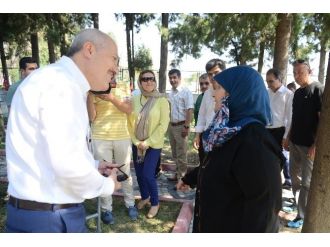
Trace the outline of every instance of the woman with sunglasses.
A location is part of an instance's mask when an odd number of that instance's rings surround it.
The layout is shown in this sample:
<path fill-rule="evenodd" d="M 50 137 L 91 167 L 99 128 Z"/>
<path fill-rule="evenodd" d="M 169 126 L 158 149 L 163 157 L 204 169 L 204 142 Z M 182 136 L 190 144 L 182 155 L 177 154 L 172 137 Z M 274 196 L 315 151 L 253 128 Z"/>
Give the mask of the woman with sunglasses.
<path fill-rule="evenodd" d="M 158 189 L 155 174 L 156 166 L 161 154 L 161 150 L 164 144 L 164 138 L 169 122 L 169 104 L 164 95 L 159 93 L 157 89 L 157 85 L 154 72 L 150 70 L 144 70 L 139 74 L 138 84 L 141 94 L 132 97 L 133 110 L 129 117 L 129 130 L 132 140 L 133 160 L 142 201 L 137 204 L 137 208 L 140 209 L 144 208 L 147 204 L 151 204 L 151 207 L 147 215 L 147 218 L 152 218 L 157 215 L 159 208 Z"/>

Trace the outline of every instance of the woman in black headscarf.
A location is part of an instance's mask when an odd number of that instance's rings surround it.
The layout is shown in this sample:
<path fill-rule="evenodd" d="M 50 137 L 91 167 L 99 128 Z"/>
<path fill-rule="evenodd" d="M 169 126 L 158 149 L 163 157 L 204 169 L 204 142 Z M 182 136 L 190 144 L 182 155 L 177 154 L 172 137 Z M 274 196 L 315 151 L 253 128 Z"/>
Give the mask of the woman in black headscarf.
<path fill-rule="evenodd" d="M 207 157 L 199 167 L 189 173 L 178 182 L 177 189 L 183 190 L 197 185 L 195 205 L 193 232 L 277 232 L 279 228 L 278 214 L 281 207 L 281 179 L 280 175 L 281 165 L 284 159 L 282 153 L 265 128 L 271 119 L 268 95 L 263 80 L 258 72 L 248 66 L 237 66 L 223 71 L 213 78 L 219 83 L 213 85 L 216 104 L 222 106 L 217 111 L 213 120 L 208 129 L 203 136 L 203 146 L 208 153 Z"/>

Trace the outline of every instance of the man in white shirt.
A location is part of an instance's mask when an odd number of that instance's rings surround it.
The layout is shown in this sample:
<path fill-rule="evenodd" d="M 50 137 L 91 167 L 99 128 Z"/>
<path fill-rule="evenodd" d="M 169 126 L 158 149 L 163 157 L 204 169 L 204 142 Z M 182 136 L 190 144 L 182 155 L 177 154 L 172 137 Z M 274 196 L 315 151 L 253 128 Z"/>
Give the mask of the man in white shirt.
<path fill-rule="evenodd" d="M 195 129 L 196 135 L 193 144 L 194 148 L 199 150 L 198 151 L 200 163 L 204 160 L 204 156 L 205 156 L 203 147 L 202 142 L 202 133 L 206 130 L 213 119 L 215 112 L 215 103 L 213 95 L 213 86 L 211 85 L 206 91 L 202 100 L 198 115 L 198 120 Z M 208 80 L 212 83 L 218 83 L 212 78 L 217 74 L 226 69 L 226 66 L 224 61 L 220 59 L 212 59 L 208 61 L 205 67 L 208 76 Z"/>
<path fill-rule="evenodd" d="M 268 85 L 268 91 L 270 102 L 270 106 L 272 114 L 272 125 L 267 127 L 269 131 L 273 136 L 278 144 L 282 148 L 282 144 L 285 138 L 286 140 L 291 125 L 292 111 L 292 106 L 293 92 L 287 88 L 282 84 L 282 76 L 280 71 L 274 68 L 271 69 L 266 72 L 266 81 Z M 290 185 L 289 180 L 287 184 L 283 185 Z"/>
<path fill-rule="evenodd" d="M 6 232 L 86 232 L 85 219 L 85 212 L 82 202 L 86 199 L 111 195 L 118 186 L 116 179 L 116 169 L 111 169 L 112 163 L 95 161 L 88 148 L 87 141 L 89 134 L 89 123 L 86 105 L 88 90 L 103 91 L 108 89 L 109 83 L 118 71 L 118 57 L 117 45 L 109 36 L 95 29 L 88 29 L 80 32 L 75 38 L 67 56 L 63 56 L 58 62 L 40 69 L 24 80 L 14 95 L 9 120 L 6 139 L 6 154 L 9 185 L 8 192 L 10 196 L 7 207 L 7 213 Z M 101 174 L 109 175 L 108 178 Z"/>
<path fill-rule="evenodd" d="M 176 176 L 167 179 L 171 181 L 176 181 L 184 176 L 187 170 L 187 156 L 188 138 L 190 127 L 190 123 L 192 119 L 194 105 L 193 100 L 193 95 L 189 89 L 181 85 L 181 74 L 180 70 L 176 69 L 171 69 L 168 74 L 170 82 L 172 86 L 171 92 L 169 94 L 168 99 L 170 103 L 171 110 L 170 117 L 170 122 L 168 130 L 169 137 L 172 153 L 172 157 L 176 164 Z"/>
<path fill-rule="evenodd" d="M 290 128 L 292 115 L 292 105 L 293 93 L 282 84 L 282 76 L 280 71 L 274 68 L 271 69 L 266 72 L 266 80 L 268 87 L 268 92 L 270 100 L 270 104 L 272 115 L 272 125 L 267 127 L 268 129 L 274 137 L 279 145 L 282 147 L 282 141 L 286 138 Z"/>

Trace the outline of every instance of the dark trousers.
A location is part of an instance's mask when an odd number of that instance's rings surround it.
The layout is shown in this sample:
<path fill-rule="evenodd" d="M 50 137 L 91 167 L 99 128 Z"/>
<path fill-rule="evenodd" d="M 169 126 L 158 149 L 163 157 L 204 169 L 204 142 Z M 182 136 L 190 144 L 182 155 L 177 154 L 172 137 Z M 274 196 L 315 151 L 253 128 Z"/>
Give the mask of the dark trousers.
<path fill-rule="evenodd" d="M 142 164 L 137 162 L 137 147 L 134 145 L 132 145 L 133 157 L 133 161 L 140 192 L 142 199 L 144 200 L 150 197 L 151 206 L 155 206 L 159 204 L 158 191 L 158 187 L 157 182 L 155 176 L 155 172 L 158 161 L 161 153 L 161 149 L 148 148 L 144 157 L 144 161 Z"/>
<path fill-rule="evenodd" d="M 204 160 L 205 156 L 205 152 L 203 146 L 202 138 L 203 136 L 203 131 L 200 135 L 200 144 L 198 150 L 198 152 L 199 160 L 200 163 L 201 165 Z"/>
<path fill-rule="evenodd" d="M 285 127 L 278 127 L 280 128 L 267 129 L 274 138 L 281 149 L 282 151 L 282 142 L 285 131 Z M 287 156 L 288 155 L 285 155 L 286 159 L 286 161 L 283 166 L 283 172 L 285 179 L 286 182 L 290 184 L 291 184 L 291 177 L 289 171 L 289 160 Z"/>
<path fill-rule="evenodd" d="M 52 211 L 38 211 L 28 210 L 17 208 L 10 204 L 7 204 L 7 216 L 6 227 L 5 231 L 8 233 L 83 233 L 88 231 L 85 224 L 85 210 L 83 204 L 78 204 L 80 206 L 63 209 Z"/>
<path fill-rule="evenodd" d="M 281 127 L 277 128 L 269 129 L 268 130 L 270 133 L 274 138 L 281 149 L 282 151 L 282 142 L 285 131 L 285 127 Z"/>

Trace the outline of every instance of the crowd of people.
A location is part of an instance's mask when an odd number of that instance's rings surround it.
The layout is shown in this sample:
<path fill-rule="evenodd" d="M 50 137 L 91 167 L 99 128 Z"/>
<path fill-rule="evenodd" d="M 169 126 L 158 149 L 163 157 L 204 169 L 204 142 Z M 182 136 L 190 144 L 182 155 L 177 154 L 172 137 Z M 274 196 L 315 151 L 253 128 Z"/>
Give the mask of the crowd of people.
<path fill-rule="evenodd" d="M 261 75 L 249 66 L 237 66 L 228 68 L 222 59 L 211 59 L 205 66 L 205 73 L 198 78 L 201 92 L 194 103 L 192 92 L 181 83 L 182 79 L 180 69 L 171 69 L 167 74 L 172 87 L 168 95 L 158 92 L 156 74 L 151 70 L 142 70 L 137 80 L 139 91 L 132 94 L 128 84 L 116 80 L 119 64 L 118 49 L 114 40 L 99 30 L 85 29 L 76 36 L 67 54 L 57 62 L 40 69 L 32 58 L 26 57 L 20 60 L 21 80 L 10 87 L 7 102 L 10 108 L 6 137 L 6 154 L 9 185 L 7 211 L 6 232 L 86 232 L 84 200 L 101 196 L 102 220 L 104 224 L 116 224 L 112 208 L 112 193 L 121 187 L 127 212 L 131 220 L 137 220 L 141 209 L 149 207 L 146 218 L 155 218 L 161 209 L 158 194 L 157 176 L 165 135 L 168 135 L 173 159 L 176 165 L 175 176 L 167 179 L 176 182 L 176 189 L 183 192 L 196 187 L 193 226 L 193 232 L 279 232 L 279 212 L 282 207 L 282 186 L 292 186 L 294 201 L 291 208 L 297 207 L 297 217 L 288 223 L 288 227 L 297 228 L 302 226 L 305 214 L 315 152 L 315 142 L 322 102 L 323 85 L 311 79 L 311 68 L 306 60 L 296 60 L 293 64 L 294 79 L 300 88 L 291 83 L 286 87 L 282 82 L 283 76 L 277 68 L 271 68 L 266 74 L 267 89 Z M 199 154 L 199 166 L 187 172 L 188 139 L 193 118 L 195 125 L 195 135 L 193 143 Z M 132 160 L 134 166 L 141 199 L 135 203 L 130 165 Z M 280 177 L 283 168 L 284 178 Z"/>

